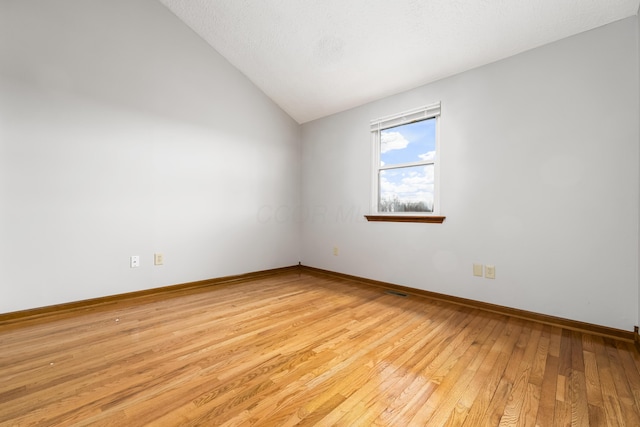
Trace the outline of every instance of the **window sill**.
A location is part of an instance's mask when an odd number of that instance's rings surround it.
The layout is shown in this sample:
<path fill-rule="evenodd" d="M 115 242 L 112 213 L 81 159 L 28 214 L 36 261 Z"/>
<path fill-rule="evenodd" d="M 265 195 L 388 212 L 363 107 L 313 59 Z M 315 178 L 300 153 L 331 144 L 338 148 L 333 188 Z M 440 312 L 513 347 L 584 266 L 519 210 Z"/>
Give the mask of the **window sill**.
<path fill-rule="evenodd" d="M 445 216 L 425 216 L 385 215 L 365 215 L 365 217 L 368 221 L 389 222 L 402 222 L 425 223 L 443 223 Z"/>

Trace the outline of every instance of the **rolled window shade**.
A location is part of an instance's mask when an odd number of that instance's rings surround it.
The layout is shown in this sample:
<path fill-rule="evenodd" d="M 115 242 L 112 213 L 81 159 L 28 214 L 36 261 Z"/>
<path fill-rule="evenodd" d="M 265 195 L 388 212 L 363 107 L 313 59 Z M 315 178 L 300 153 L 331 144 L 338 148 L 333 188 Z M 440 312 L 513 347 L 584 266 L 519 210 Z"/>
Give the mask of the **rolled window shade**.
<path fill-rule="evenodd" d="M 376 119 L 371 121 L 371 132 L 375 132 L 394 127 L 410 123 L 435 117 L 440 115 L 441 103 L 439 102 L 434 104 L 417 108 L 400 113 Z"/>

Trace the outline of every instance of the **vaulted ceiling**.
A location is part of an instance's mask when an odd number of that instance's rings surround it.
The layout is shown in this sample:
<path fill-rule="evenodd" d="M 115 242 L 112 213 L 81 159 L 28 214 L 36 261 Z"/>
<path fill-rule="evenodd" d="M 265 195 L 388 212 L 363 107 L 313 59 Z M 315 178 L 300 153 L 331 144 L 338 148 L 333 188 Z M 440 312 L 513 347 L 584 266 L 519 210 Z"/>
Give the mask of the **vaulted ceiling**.
<path fill-rule="evenodd" d="M 397 93 L 537 47 L 638 13 L 640 0 L 159 0 L 164 4 L 297 121 L 303 123 Z"/>

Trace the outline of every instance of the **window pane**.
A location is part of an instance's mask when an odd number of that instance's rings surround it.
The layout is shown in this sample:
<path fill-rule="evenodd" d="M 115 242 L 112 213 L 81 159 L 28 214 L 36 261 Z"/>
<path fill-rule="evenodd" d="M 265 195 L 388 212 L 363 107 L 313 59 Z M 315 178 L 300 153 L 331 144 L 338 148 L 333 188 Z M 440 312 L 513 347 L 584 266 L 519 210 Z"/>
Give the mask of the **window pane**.
<path fill-rule="evenodd" d="M 426 166 L 418 166 L 390 169 L 380 171 L 379 176 L 379 203 L 378 212 L 433 212 L 434 190 L 434 165 L 428 165 Z"/>
<path fill-rule="evenodd" d="M 435 156 L 435 151 L 436 119 L 432 118 L 383 130 L 380 135 L 381 140 L 380 153 L 381 166 L 421 161 L 433 161 Z"/>

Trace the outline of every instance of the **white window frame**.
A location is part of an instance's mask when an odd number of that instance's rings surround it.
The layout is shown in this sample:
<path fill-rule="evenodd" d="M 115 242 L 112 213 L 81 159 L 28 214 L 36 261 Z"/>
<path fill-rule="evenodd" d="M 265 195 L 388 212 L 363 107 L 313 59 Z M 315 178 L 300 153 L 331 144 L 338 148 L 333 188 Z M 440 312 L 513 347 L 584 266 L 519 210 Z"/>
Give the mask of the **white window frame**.
<path fill-rule="evenodd" d="M 439 174 L 440 144 L 440 124 L 441 102 L 429 105 L 416 108 L 399 113 L 379 118 L 371 121 L 371 134 L 373 149 L 371 212 L 376 215 L 393 216 L 440 216 L 440 178 Z M 381 170 L 392 169 L 403 167 L 430 165 L 431 163 L 434 167 L 434 191 L 433 212 L 379 212 L 379 175 Z M 400 164 L 396 164 L 389 166 L 381 166 L 380 158 L 381 140 L 381 132 L 386 129 L 433 118 L 436 118 L 435 133 L 435 157 L 433 161 L 422 161 Z"/>

